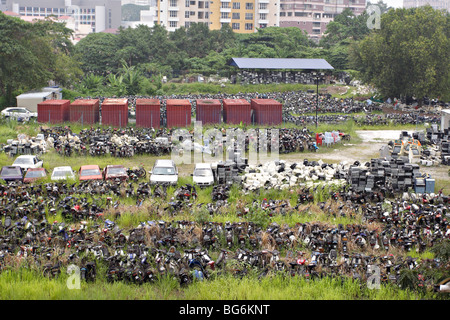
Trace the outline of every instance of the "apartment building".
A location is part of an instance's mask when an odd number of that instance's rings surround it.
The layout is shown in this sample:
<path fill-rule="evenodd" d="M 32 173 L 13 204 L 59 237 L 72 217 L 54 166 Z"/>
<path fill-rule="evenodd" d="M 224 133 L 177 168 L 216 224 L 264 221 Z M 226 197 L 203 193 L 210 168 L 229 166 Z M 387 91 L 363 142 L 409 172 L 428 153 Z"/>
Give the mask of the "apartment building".
<path fill-rule="evenodd" d="M 74 31 L 88 29 L 92 32 L 100 32 L 109 29 L 114 29 L 120 27 L 121 23 L 121 0 L 0 0 L 2 11 L 11 11 L 16 13 L 23 17 L 34 18 L 42 18 L 53 15 L 59 18 L 65 16 L 74 17 Z"/>
<path fill-rule="evenodd" d="M 450 0 L 403 0 L 403 7 L 406 8 L 415 8 L 427 5 L 427 4 L 431 6 L 433 8 L 438 10 L 442 10 L 442 9 L 446 10 L 450 13 Z"/>
<path fill-rule="evenodd" d="M 309 36 L 314 40 L 318 41 L 323 35 L 326 30 L 327 24 L 333 20 L 335 16 L 341 13 L 345 8 L 350 8 L 356 16 L 363 13 L 366 7 L 366 0 L 280 0 L 280 18 L 279 27 L 297 27 L 308 32 Z"/>
<path fill-rule="evenodd" d="M 217 30 L 221 28 L 223 24 L 229 24 L 236 33 L 252 33 L 256 31 L 256 28 L 261 28 L 269 26 L 278 26 L 279 17 L 278 13 L 279 5 L 279 0 L 215 0 L 211 1 L 199 0 L 160 0 L 158 3 L 158 23 L 165 26 L 169 31 L 173 31 L 182 26 L 188 27 L 193 23 L 204 23 L 208 25 L 211 30 Z"/>

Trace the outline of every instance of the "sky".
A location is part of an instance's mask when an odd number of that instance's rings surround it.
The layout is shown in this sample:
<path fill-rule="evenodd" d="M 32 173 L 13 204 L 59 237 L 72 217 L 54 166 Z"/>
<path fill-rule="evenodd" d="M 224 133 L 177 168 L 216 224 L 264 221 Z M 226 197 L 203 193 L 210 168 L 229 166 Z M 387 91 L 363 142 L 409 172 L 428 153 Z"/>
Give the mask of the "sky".
<path fill-rule="evenodd" d="M 392 7 L 395 8 L 399 8 L 403 7 L 403 0 L 383 0 L 383 2 L 387 4 L 387 5 Z M 375 3 L 378 1 L 372 1 Z"/>

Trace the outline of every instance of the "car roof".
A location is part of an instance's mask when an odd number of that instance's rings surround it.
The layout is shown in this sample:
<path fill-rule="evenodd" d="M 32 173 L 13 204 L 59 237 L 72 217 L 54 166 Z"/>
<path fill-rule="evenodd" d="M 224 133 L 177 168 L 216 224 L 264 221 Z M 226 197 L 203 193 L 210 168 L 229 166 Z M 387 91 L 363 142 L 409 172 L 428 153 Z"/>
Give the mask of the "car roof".
<path fill-rule="evenodd" d="M 2 169 L 7 168 L 11 168 L 9 169 L 16 168 L 17 168 L 21 170 L 23 169 L 19 166 L 3 166 Z"/>
<path fill-rule="evenodd" d="M 45 171 L 45 168 L 41 168 L 43 167 L 39 168 L 28 168 L 27 171 Z"/>
<path fill-rule="evenodd" d="M 84 165 L 80 167 L 80 171 L 82 169 L 97 169 L 100 167 L 97 165 Z"/>
<path fill-rule="evenodd" d="M 159 159 L 155 161 L 155 166 L 171 166 L 175 165 L 174 161 L 173 160 Z"/>
<path fill-rule="evenodd" d="M 211 164 L 209 163 L 197 163 L 195 166 L 195 168 L 211 168 Z"/>
<path fill-rule="evenodd" d="M 64 171 L 68 170 L 72 171 L 72 168 L 69 166 L 59 166 L 61 167 L 56 167 L 52 170 L 55 171 Z"/>

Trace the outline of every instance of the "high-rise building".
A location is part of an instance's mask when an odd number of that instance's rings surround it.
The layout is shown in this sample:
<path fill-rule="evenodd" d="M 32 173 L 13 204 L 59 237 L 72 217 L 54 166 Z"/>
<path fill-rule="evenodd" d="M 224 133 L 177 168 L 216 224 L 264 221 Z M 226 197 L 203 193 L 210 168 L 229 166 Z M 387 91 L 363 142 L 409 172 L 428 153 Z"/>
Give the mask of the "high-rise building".
<path fill-rule="evenodd" d="M 350 8 L 355 15 L 359 15 L 364 12 L 366 5 L 366 0 L 280 0 L 280 18 L 279 27 L 297 27 L 308 32 L 311 38 L 318 41 L 323 35 L 326 30 L 327 24 L 331 21 L 346 8 Z"/>
<path fill-rule="evenodd" d="M 435 9 L 440 10 L 444 9 L 450 12 L 450 0 L 403 0 L 403 7 L 406 8 L 415 8 L 423 6 L 428 5 Z"/>
<path fill-rule="evenodd" d="M 231 26 L 234 31 L 238 33 L 251 33 L 256 31 L 256 28 L 263 28 L 269 26 L 279 26 L 279 0 L 215 0 L 211 1 L 203 0 L 160 0 L 158 3 L 158 23 L 165 26 L 169 31 L 173 31 L 182 26 L 188 27 L 193 23 L 204 23 L 208 25 L 210 29 L 217 30 L 221 28 L 223 24 L 227 24 Z"/>
<path fill-rule="evenodd" d="M 3 11 L 11 11 L 19 14 L 19 16 L 41 18 L 51 16 L 56 16 L 57 18 L 70 16 L 74 19 L 74 30 L 82 29 L 84 30 L 89 29 L 93 32 L 100 32 L 109 29 L 115 29 L 120 27 L 121 23 L 121 0 L 1 0 Z"/>

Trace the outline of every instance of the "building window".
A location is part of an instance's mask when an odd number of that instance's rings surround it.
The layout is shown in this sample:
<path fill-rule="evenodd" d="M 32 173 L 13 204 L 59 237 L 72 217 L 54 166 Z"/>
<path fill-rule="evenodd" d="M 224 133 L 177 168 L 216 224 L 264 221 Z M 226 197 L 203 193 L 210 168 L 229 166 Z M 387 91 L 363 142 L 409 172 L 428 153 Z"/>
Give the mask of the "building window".
<path fill-rule="evenodd" d="M 246 3 L 245 9 L 248 10 L 253 10 L 253 3 Z"/>
<path fill-rule="evenodd" d="M 190 27 L 190 23 L 191 22 L 187 21 L 185 23 L 185 28 L 189 28 Z"/>
<path fill-rule="evenodd" d="M 221 19 L 229 19 L 229 13 L 227 12 L 222 12 L 221 15 Z"/>
<path fill-rule="evenodd" d="M 205 1 L 205 8 L 209 8 L 209 1 Z"/>
<path fill-rule="evenodd" d="M 185 3 L 185 7 L 189 7 L 190 5 L 190 0 L 186 0 Z"/>
<path fill-rule="evenodd" d="M 226 8 L 226 9 L 230 8 L 230 3 L 228 2 L 222 2 L 221 4 L 221 8 Z"/>
<path fill-rule="evenodd" d="M 234 9 L 240 9 L 240 2 L 233 2 L 232 7 Z"/>
<path fill-rule="evenodd" d="M 253 20 L 253 13 L 245 13 L 245 19 L 248 20 Z"/>
<path fill-rule="evenodd" d="M 284 16 L 282 17 L 286 16 L 286 12 L 280 12 L 280 16 Z"/>
<path fill-rule="evenodd" d="M 240 23 L 232 23 L 232 29 L 235 30 L 239 30 L 240 28 Z"/>
<path fill-rule="evenodd" d="M 245 23 L 245 30 L 253 30 L 253 24 L 251 23 Z"/>
<path fill-rule="evenodd" d="M 209 17 L 209 11 L 206 11 L 205 14 L 205 19 L 208 19 Z"/>
<path fill-rule="evenodd" d="M 169 5 L 171 7 L 177 7 L 177 0 L 170 0 Z"/>
<path fill-rule="evenodd" d="M 190 16 L 190 15 L 189 11 L 185 11 L 185 18 L 189 18 Z"/>
<path fill-rule="evenodd" d="M 235 20 L 240 19 L 240 13 L 238 12 L 233 12 L 232 15 L 232 19 L 237 19 Z"/>
<path fill-rule="evenodd" d="M 196 1 L 190 1 L 190 5 L 196 6 L 194 5 L 196 5 Z"/>
<path fill-rule="evenodd" d="M 203 1 L 199 1 L 198 4 L 198 8 L 203 9 L 204 7 L 204 2 Z"/>
<path fill-rule="evenodd" d="M 198 14 L 198 19 L 203 19 L 204 17 L 203 11 L 199 11 Z"/>
<path fill-rule="evenodd" d="M 260 16 L 260 18 L 258 19 L 262 20 L 266 20 L 267 18 L 267 14 L 265 13 L 261 13 Z"/>
<path fill-rule="evenodd" d="M 195 12 L 194 11 L 190 11 L 190 16 L 194 16 L 195 14 Z"/>
<path fill-rule="evenodd" d="M 175 11 L 169 11 L 169 17 L 177 17 L 177 13 L 179 12 Z"/>
<path fill-rule="evenodd" d="M 169 21 L 169 27 L 174 28 L 178 27 L 177 26 L 177 21 Z"/>
<path fill-rule="evenodd" d="M 259 5 L 259 9 L 262 10 L 266 10 L 267 8 L 267 3 L 260 3 Z"/>

